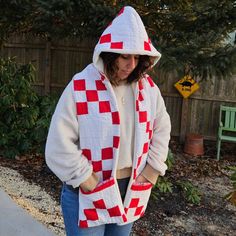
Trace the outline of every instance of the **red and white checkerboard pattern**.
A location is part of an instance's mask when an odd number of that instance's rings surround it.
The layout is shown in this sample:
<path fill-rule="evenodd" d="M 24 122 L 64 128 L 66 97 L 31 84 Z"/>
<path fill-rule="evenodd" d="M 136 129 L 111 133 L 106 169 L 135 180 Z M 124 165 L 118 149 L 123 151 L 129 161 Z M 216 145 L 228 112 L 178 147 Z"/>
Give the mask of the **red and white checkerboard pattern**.
<path fill-rule="evenodd" d="M 106 33 L 108 34 L 104 34 L 100 37 L 99 44 L 105 44 L 105 43 L 109 45 L 108 48 L 111 49 L 125 49 L 125 42 L 120 40 L 121 41 L 117 41 L 113 39 L 112 34 L 113 33 Z M 151 41 L 148 37 L 146 41 L 145 39 L 143 42 L 143 50 L 147 51 L 151 51 L 152 49 L 151 47 L 152 43 L 151 45 Z"/>
<path fill-rule="evenodd" d="M 100 38 L 100 39 L 99 43 L 101 44 L 108 43 L 110 44 L 109 48 L 112 49 L 123 49 L 123 42 L 121 41 L 114 41 L 113 42 L 111 33 L 103 35 Z"/>
<path fill-rule="evenodd" d="M 95 226 L 99 223 L 117 223 L 121 225 L 135 220 L 139 218 L 144 214 L 151 191 L 152 184 L 148 183 L 140 184 L 132 184 L 129 198 L 126 198 L 125 206 L 123 206 L 119 193 L 118 185 L 112 177 L 99 185 L 91 192 L 85 192 L 80 188 L 79 215 L 79 227 L 84 228 Z M 104 197 L 106 196 L 113 196 L 110 198 Z"/>
<path fill-rule="evenodd" d="M 143 84 L 145 79 L 149 83 L 145 83 L 150 87 L 150 89 L 154 88 L 154 83 L 151 78 L 147 75 L 147 76 L 138 82 L 138 90 L 139 88 L 138 95 L 136 101 L 136 109 L 138 120 L 140 126 L 144 127 L 144 128 L 146 132 L 137 134 L 138 135 L 143 137 L 142 141 L 143 141 L 142 145 L 139 145 L 139 150 L 138 148 L 137 152 L 139 155 L 135 164 L 133 179 L 137 179 L 136 178 L 138 174 L 138 168 L 142 168 L 146 161 L 141 161 L 146 159 L 148 153 L 150 141 L 152 137 L 153 132 L 152 129 L 152 124 L 150 120 L 150 114 L 145 110 L 146 104 L 144 105 L 142 104 L 149 101 L 144 101 L 144 94 L 143 96 L 144 86 Z"/>
<path fill-rule="evenodd" d="M 79 225 L 80 227 L 85 228 L 97 225 L 97 222 L 103 223 L 123 223 L 127 222 L 127 220 L 119 193 L 119 190 L 117 184 L 113 178 L 105 181 L 101 184 L 96 187 L 93 191 L 88 193 L 84 192 L 80 189 L 79 214 L 79 220 L 80 218 Z M 113 196 L 109 198 L 104 198 L 104 196 Z"/>
<path fill-rule="evenodd" d="M 106 87 L 106 81 L 103 75 L 102 75 L 97 72 L 96 76 L 90 79 L 84 79 L 83 74 L 74 78 L 74 90 L 75 94 L 77 115 L 79 124 L 83 124 L 80 128 L 80 145 L 84 155 L 91 163 L 93 167 L 93 171 L 98 175 L 101 181 L 111 178 L 114 160 L 118 155 L 117 153 L 120 141 L 120 127 L 119 129 L 120 119 L 116 104 L 111 102 L 111 92 Z M 93 68 L 91 68 L 91 73 L 93 72 Z M 97 145 L 93 145 L 95 141 Z M 109 83 L 107 86 L 111 86 Z"/>
<path fill-rule="evenodd" d="M 144 213 L 147 206 L 147 203 L 150 196 L 152 185 L 151 183 L 134 183 L 131 185 L 131 189 L 130 196 L 125 199 L 129 199 L 124 203 L 124 207 L 126 215 L 126 216 L 128 219 L 132 219 L 133 221 L 141 217 Z"/>
<path fill-rule="evenodd" d="M 90 64 L 85 71 L 74 77 L 74 92 L 76 104 L 76 109 L 80 132 L 80 146 L 84 155 L 92 165 L 94 171 L 99 177 L 101 183 L 93 191 L 88 193 L 84 192 L 80 189 L 79 198 L 79 223 L 80 227 L 88 227 L 98 225 L 105 223 L 117 223 L 121 225 L 135 220 L 144 214 L 151 191 L 152 184 L 139 185 L 135 183 L 135 179 L 142 170 L 145 165 L 149 148 L 150 140 L 152 136 L 152 126 L 153 118 L 152 109 L 147 110 L 148 107 L 152 107 L 152 96 L 149 95 L 153 92 L 154 84 L 150 77 L 146 76 L 139 81 L 136 91 L 136 130 L 135 155 L 133 163 L 132 184 L 131 182 L 123 205 L 119 192 L 118 186 L 113 177 L 114 176 L 112 171 L 116 171 L 116 166 L 120 141 L 120 125 L 119 114 L 115 95 L 109 81 L 102 75 Z M 88 73 L 94 76 L 88 77 Z"/>
<path fill-rule="evenodd" d="M 113 21 L 110 23 L 100 38 L 99 43 L 100 44 L 107 44 L 109 49 L 124 49 L 129 50 L 129 44 L 131 40 L 127 40 L 130 38 L 125 39 L 126 35 L 130 35 L 124 32 L 126 32 L 132 31 L 133 25 L 129 26 L 129 21 L 124 24 L 120 24 L 119 21 L 121 21 L 122 22 L 126 17 L 126 15 L 123 15 L 124 11 L 125 11 L 125 7 L 123 7 L 120 11 L 117 16 L 114 20 L 115 22 L 114 28 L 112 26 L 110 30 L 110 26 L 111 26 Z M 150 37 L 149 39 L 146 33 L 144 36 L 146 36 L 144 38 L 140 35 L 139 34 L 140 39 L 142 38 L 141 48 L 145 51 L 149 51 L 150 53 L 152 50 Z M 124 31 L 123 36 L 122 34 L 123 39 L 117 40 L 113 38 L 116 38 L 117 36 L 117 30 L 120 30 L 116 27 L 123 27 L 120 29 L 123 33 Z M 114 33 L 113 30 L 115 28 L 116 28 L 116 31 Z M 121 15 L 123 19 L 117 19 L 121 17 Z M 139 27 L 137 24 L 137 28 Z M 118 21 L 118 24 L 115 23 L 117 23 Z M 124 43 L 127 42 L 126 44 Z"/>
<path fill-rule="evenodd" d="M 141 80 L 139 80 L 138 85 L 138 93 L 136 101 L 136 107 L 137 117 L 140 129 L 137 129 L 137 135 L 142 138 L 142 144 L 137 145 L 137 151 L 138 157 L 134 163 L 133 174 L 133 182 L 130 188 L 131 191 L 127 191 L 127 193 L 124 204 L 124 207 L 127 219 L 131 221 L 134 221 L 141 217 L 144 213 L 151 193 L 152 183 L 135 183 L 136 178 L 144 167 L 146 162 L 149 146 L 153 131 L 152 130 L 152 124 L 150 116 L 150 110 L 149 112 L 144 108 L 148 107 L 147 103 L 151 102 L 145 99 L 145 95 L 144 86 L 148 86 L 148 89 L 150 93 L 154 87 L 154 84 L 152 80 L 149 76 L 147 76 Z M 145 129 L 145 133 L 141 131 Z"/>
<path fill-rule="evenodd" d="M 94 52 L 93 59 L 93 63 L 101 69 L 103 68 L 101 64 L 101 59 L 99 56 L 101 52 L 111 52 L 125 54 L 133 54 L 148 55 L 154 57 L 154 65 L 158 61 L 161 55 L 156 49 L 151 42 L 151 40 L 148 35 L 146 31 L 142 21 L 140 17 L 137 13 L 133 8 L 128 6 L 121 9 L 117 16 L 113 20 L 104 31 L 99 39 Z"/>

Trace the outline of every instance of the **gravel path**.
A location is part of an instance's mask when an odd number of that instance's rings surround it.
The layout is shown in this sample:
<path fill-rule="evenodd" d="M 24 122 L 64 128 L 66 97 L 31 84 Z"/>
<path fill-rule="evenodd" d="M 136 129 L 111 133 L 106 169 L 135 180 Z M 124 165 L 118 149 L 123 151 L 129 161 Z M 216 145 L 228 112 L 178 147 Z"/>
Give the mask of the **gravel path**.
<path fill-rule="evenodd" d="M 23 176 L 22 176 L 16 171 L 9 168 L 0 166 L 0 187 L 19 205 L 28 211 L 30 215 L 31 215 L 43 224 L 48 228 L 52 230 L 56 235 L 61 236 L 65 236 L 64 229 L 63 219 L 62 219 L 60 206 L 58 204 L 55 200 L 38 186 L 30 183 L 25 180 Z"/>

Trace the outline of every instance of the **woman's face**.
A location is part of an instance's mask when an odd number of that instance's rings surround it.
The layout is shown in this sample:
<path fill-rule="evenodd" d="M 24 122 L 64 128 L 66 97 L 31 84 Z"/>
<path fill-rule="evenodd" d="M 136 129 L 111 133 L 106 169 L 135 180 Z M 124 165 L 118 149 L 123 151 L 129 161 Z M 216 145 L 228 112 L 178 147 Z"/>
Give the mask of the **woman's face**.
<path fill-rule="evenodd" d="M 118 69 L 117 72 L 117 79 L 120 80 L 124 80 L 128 78 L 128 77 L 133 71 L 136 67 L 139 61 L 139 55 L 127 54 L 121 54 L 116 60 L 116 64 Z"/>

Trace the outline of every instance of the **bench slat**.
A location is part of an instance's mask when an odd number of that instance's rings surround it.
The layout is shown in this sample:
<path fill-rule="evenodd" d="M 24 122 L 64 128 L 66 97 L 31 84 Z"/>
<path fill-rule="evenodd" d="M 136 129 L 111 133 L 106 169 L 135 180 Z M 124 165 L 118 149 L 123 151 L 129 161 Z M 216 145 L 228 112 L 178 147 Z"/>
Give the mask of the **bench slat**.
<path fill-rule="evenodd" d="M 221 138 L 221 140 L 230 141 L 235 141 L 236 143 L 236 137 L 228 136 L 222 135 Z"/>
<path fill-rule="evenodd" d="M 236 107 L 232 107 L 222 106 L 221 104 L 220 108 L 219 125 L 217 143 L 217 159 L 218 161 L 220 157 L 220 153 L 221 141 L 229 141 L 236 142 L 236 111 Z M 225 133 L 225 131 L 228 132 L 234 132 L 231 137 L 231 134 L 229 133 Z"/>
<path fill-rule="evenodd" d="M 235 122 L 235 117 L 236 119 L 235 115 L 235 112 L 231 111 L 230 114 L 230 128 L 234 129 L 232 130 L 236 129 Z"/>

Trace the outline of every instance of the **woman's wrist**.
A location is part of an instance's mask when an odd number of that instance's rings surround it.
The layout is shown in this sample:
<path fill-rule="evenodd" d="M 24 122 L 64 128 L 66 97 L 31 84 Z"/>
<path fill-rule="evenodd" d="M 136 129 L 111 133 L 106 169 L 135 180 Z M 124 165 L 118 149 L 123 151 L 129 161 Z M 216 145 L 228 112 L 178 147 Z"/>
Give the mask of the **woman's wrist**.
<path fill-rule="evenodd" d="M 146 182 L 149 182 L 153 184 L 154 186 L 160 173 L 151 166 L 148 164 L 146 164 L 145 168 L 143 170 L 140 175 L 141 176 L 145 179 L 146 179 Z"/>
<path fill-rule="evenodd" d="M 98 179 L 97 175 L 93 172 L 92 174 L 87 180 L 80 184 L 80 186 L 83 190 L 84 191 L 86 192 L 94 190 L 97 185 L 99 180 Z"/>
<path fill-rule="evenodd" d="M 141 183 L 143 183 L 150 182 L 141 174 L 137 177 L 136 182 Z"/>

